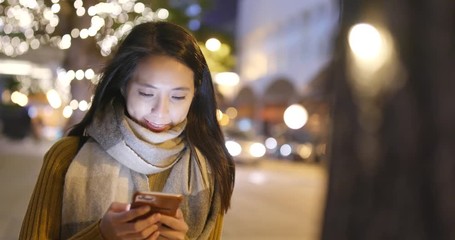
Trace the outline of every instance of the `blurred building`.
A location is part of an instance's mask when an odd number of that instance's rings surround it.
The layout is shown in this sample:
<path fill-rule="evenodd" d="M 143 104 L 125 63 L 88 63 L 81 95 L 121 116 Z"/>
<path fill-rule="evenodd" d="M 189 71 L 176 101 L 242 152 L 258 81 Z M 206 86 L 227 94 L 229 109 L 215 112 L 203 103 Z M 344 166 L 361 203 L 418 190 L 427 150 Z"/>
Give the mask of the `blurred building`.
<path fill-rule="evenodd" d="M 28 136 L 32 136 L 39 139 L 43 138 L 50 139 L 55 139 L 61 135 L 60 128 L 65 121 L 62 114 L 49 105 L 49 100 L 45 93 L 52 89 L 58 89 L 64 91 L 69 91 L 69 87 L 63 88 L 55 84 L 56 74 L 64 55 L 62 51 L 55 48 L 47 47 L 42 47 L 38 49 L 31 50 L 24 54 L 19 56 L 11 57 L 0 55 L 0 92 L 1 96 L 0 107 L 0 134 L 15 139 L 21 139 Z"/>
<path fill-rule="evenodd" d="M 277 100 L 281 101 L 280 97 L 287 99 L 290 103 L 297 101 L 299 97 L 305 95 L 308 83 L 318 75 L 331 58 L 332 42 L 338 19 L 338 6 L 335 0 L 286 0 L 282 1 L 268 0 L 263 0 L 259 3 L 254 0 L 240 0 L 238 4 L 238 16 L 236 37 L 238 53 L 237 66 L 241 81 L 236 91 L 241 97 L 246 91 L 266 101 Z"/>
<path fill-rule="evenodd" d="M 338 2 L 334 0 L 285 0 L 281 1 L 271 0 L 239 0 L 236 37 L 237 61 L 236 71 L 239 73 L 240 83 L 230 88 L 230 99 L 238 111 L 238 118 L 252 119 L 257 131 L 263 134 L 277 136 L 287 133 L 288 138 L 301 137 L 305 135 L 295 131 L 291 131 L 283 124 L 283 114 L 286 108 L 292 104 L 297 103 L 304 105 L 309 115 L 306 130 L 318 135 L 321 127 L 327 120 L 328 110 L 318 91 L 315 87 L 314 81 L 323 81 L 325 68 L 331 59 L 334 38 L 339 16 Z"/>

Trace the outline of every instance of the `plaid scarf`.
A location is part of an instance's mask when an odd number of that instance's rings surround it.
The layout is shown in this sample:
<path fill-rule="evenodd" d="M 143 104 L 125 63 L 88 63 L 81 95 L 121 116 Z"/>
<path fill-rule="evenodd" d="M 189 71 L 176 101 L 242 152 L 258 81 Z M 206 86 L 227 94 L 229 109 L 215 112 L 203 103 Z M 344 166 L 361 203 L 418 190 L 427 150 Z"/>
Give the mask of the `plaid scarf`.
<path fill-rule="evenodd" d="M 102 117 L 97 117 L 87 129 L 87 134 L 91 137 L 83 146 L 73 160 L 66 174 L 63 198 L 62 225 L 62 238 L 69 237 L 100 219 L 113 201 L 122 202 L 130 202 L 132 195 L 135 191 L 146 191 L 150 190 L 147 175 L 158 173 L 171 168 L 170 173 L 164 187 L 163 192 L 184 194 L 184 200 L 180 206 L 189 227 L 187 235 L 189 239 L 204 239 L 208 237 L 215 224 L 216 217 L 220 210 L 219 196 L 214 192 L 213 179 L 210 174 L 210 169 L 206 160 L 197 150 L 193 153 L 184 140 L 182 134 L 186 126 L 186 120 L 166 132 L 156 133 L 148 130 L 124 115 L 124 106 L 115 105 Z"/>

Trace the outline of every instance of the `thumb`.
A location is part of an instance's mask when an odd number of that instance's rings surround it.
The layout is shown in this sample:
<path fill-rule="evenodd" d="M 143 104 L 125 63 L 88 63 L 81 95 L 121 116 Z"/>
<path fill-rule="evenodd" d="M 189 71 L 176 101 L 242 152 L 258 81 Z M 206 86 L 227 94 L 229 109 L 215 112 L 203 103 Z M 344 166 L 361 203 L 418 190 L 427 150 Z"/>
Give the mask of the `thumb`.
<path fill-rule="evenodd" d="M 109 208 L 109 210 L 115 212 L 119 212 L 128 211 L 130 208 L 130 204 L 126 203 L 114 202 L 112 202 Z"/>
<path fill-rule="evenodd" d="M 180 208 L 178 208 L 176 214 L 176 216 L 175 217 L 179 219 L 183 218 L 183 213 Z"/>

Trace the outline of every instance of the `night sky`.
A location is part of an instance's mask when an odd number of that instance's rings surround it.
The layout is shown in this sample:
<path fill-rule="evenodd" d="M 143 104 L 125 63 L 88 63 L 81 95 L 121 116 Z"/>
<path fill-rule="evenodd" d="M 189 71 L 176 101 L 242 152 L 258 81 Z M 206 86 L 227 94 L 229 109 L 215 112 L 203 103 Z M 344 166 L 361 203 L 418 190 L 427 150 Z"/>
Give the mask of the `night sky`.
<path fill-rule="evenodd" d="M 211 28 L 215 28 L 223 30 L 228 32 L 231 34 L 235 34 L 235 21 L 237 13 L 237 5 L 238 0 L 214 0 L 213 4 L 207 10 L 204 14 L 203 19 L 203 24 Z"/>

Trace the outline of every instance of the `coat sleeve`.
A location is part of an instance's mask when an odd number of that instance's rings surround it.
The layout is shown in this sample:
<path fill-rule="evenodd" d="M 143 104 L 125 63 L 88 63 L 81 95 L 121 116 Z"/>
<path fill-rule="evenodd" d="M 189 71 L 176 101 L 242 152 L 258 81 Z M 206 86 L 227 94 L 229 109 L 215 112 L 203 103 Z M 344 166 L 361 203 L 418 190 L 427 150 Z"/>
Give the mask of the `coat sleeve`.
<path fill-rule="evenodd" d="M 24 218 L 22 224 L 19 239 L 59 239 L 60 235 L 62 204 L 63 188 L 65 179 L 65 175 L 72 160 L 77 152 L 79 141 L 79 137 L 65 137 L 55 143 L 44 156 L 43 163 L 38 179 L 33 192 Z M 87 239 L 93 239 L 96 232 L 99 236 L 100 234 L 96 224 L 88 227 L 87 231 L 82 231 L 87 233 Z M 84 239 L 84 237 L 79 234 L 77 239 Z"/>
<path fill-rule="evenodd" d="M 224 214 L 222 214 L 220 213 L 217 217 L 216 222 L 214 228 L 211 233 L 208 239 L 211 240 L 219 240 L 222 238 L 222 234 L 224 218 Z"/>

